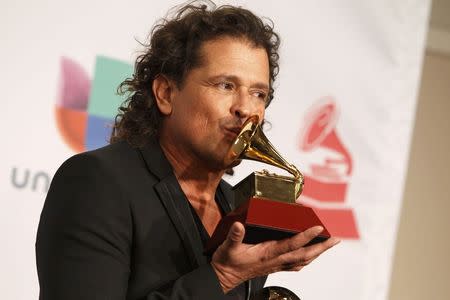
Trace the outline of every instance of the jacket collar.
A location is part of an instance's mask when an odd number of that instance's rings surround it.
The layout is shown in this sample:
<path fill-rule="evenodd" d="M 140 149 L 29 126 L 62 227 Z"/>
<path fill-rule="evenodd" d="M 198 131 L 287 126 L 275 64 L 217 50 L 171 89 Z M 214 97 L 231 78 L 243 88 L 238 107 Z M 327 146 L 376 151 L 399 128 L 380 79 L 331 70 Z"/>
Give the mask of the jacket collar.
<path fill-rule="evenodd" d="M 160 146 L 159 141 L 155 138 L 150 138 L 150 140 L 145 147 L 139 149 L 142 155 L 148 170 L 160 180 L 164 178 L 173 174 L 173 170 L 171 165 L 167 159 Z"/>

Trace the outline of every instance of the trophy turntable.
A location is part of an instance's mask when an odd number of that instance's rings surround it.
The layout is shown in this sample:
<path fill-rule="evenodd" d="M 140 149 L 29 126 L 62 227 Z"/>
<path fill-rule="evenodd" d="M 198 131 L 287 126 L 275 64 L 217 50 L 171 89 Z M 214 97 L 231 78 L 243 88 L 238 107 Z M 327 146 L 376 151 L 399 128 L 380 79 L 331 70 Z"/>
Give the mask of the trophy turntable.
<path fill-rule="evenodd" d="M 231 163 L 244 159 L 249 159 L 269 164 L 284 169 L 294 177 L 272 174 L 265 170 L 252 173 L 233 187 L 236 209 L 223 217 L 206 245 L 205 252 L 212 253 L 225 239 L 232 224 L 237 221 L 241 222 L 245 228 L 244 243 L 254 244 L 270 240 L 279 240 L 290 237 L 311 227 L 319 225 L 325 229 L 305 246 L 321 242 L 330 238 L 330 234 L 312 209 L 295 202 L 302 192 L 304 181 L 302 173 L 293 165 L 287 162 L 275 149 L 261 130 L 258 116 L 252 116 L 246 121 L 227 154 L 226 159 Z M 289 290 L 279 287 L 265 287 L 258 299 L 290 299 L 294 300 L 299 298 Z"/>

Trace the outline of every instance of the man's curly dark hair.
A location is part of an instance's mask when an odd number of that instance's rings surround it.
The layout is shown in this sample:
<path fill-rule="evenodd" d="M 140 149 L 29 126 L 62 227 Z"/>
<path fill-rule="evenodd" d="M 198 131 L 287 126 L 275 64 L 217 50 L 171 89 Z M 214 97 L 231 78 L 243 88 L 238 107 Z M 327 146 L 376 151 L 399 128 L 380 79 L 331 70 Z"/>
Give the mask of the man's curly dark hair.
<path fill-rule="evenodd" d="M 270 88 L 266 108 L 273 98 L 273 83 L 278 73 L 279 67 L 278 62 L 279 58 L 278 49 L 280 43 L 279 36 L 273 30 L 273 22 L 269 20 L 265 22 L 247 9 L 227 5 L 217 7 L 213 2 L 195 1 L 185 5 L 178 9 L 173 18 L 162 19 L 151 31 L 149 44 L 144 44 L 145 48 L 143 54 L 139 55 L 136 61 L 133 75 L 121 83 L 118 89 L 119 94 L 127 94 L 128 97 L 119 109 L 110 139 L 111 143 L 124 140 L 137 147 L 144 146 L 151 136 L 157 135 L 162 117 L 157 106 L 152 90 L 153 80 L 159 75 L 163 75 L 172 80 L 181 88 L 184 80 L 189 71 L 201 65 L 200 49 L 203 43 L 226 36 L 236 38 L 243 38 L 256 47 L 264 48 L 267 52 L 269 60 Z"/>

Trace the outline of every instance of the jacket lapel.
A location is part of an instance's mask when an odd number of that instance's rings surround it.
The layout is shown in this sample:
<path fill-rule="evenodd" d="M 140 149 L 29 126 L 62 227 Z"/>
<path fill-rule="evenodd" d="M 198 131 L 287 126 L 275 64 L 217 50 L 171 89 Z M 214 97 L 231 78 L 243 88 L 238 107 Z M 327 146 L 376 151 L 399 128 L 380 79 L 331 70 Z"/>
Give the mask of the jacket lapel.
<path fill-rule="evenodd" d="M 203 246 L 186 197 L 183 192 L 173 172 L 170 164 L 166 158 L 156 139 L 152 139 L 149 145 L 145 148 L 139 149 L 146 164 L 149 171 L 157 177 L 159 181 L 154 187 L 157 194 L 182 241 L 186 251 L 189 260 L 193 268 L 208 263 L 203 254 Z"/>

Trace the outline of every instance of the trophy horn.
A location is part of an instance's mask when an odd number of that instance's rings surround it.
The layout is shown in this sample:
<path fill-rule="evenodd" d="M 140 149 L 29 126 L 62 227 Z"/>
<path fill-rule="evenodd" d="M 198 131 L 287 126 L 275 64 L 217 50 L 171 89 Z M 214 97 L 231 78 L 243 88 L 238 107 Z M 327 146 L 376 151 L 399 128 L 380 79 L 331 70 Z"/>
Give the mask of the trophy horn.
<path fill-rule="evenodd" d="M 259 124 L 259 117 L 255 115 L 248 118 L 244 124 L 240 132 L 234 141 L 227 155 L 227 159 L 232 162 L 238 160 L 247 159 L 265 163 L 278 167 L 285 170 L 294 176 L 294 180 L 296 181 L 296 185 L 295 189 L 297 198 L 301 193 L 303 188 L 304 180 L 303 174 L 293 165 L 287 162 L 278 152 L 273 145 L 272 145 L 263 132 Z"/>

